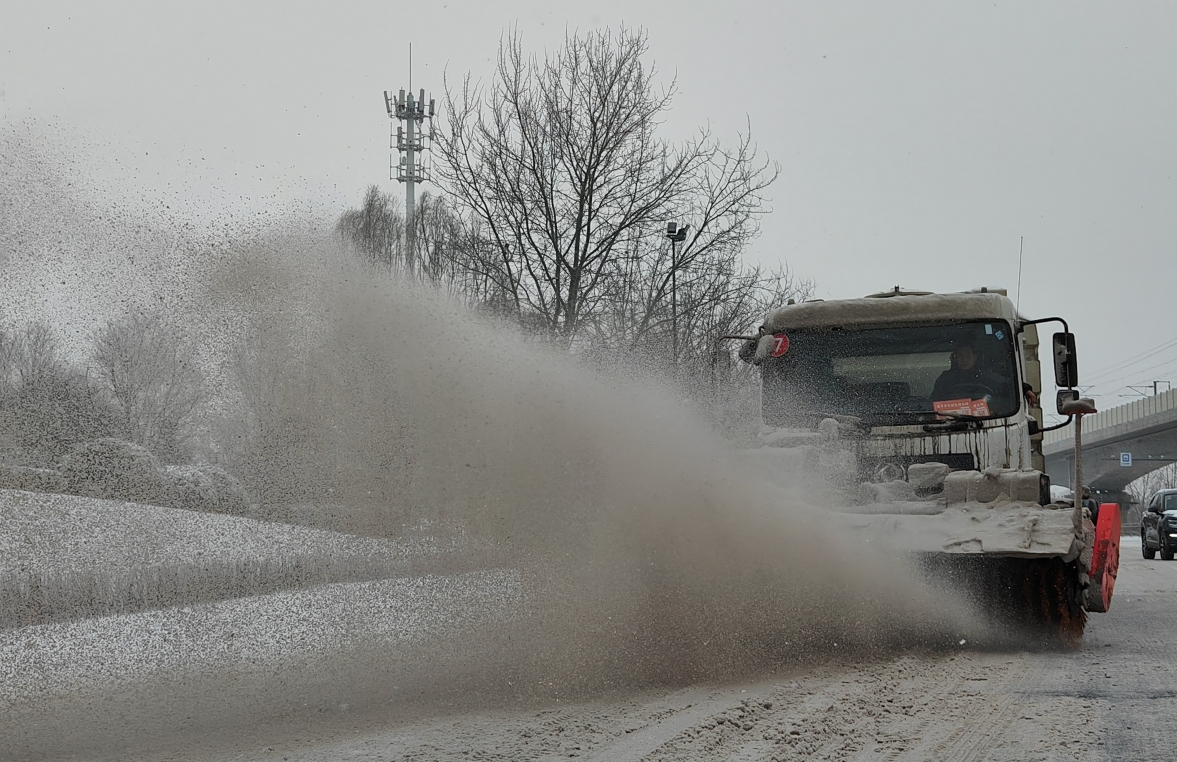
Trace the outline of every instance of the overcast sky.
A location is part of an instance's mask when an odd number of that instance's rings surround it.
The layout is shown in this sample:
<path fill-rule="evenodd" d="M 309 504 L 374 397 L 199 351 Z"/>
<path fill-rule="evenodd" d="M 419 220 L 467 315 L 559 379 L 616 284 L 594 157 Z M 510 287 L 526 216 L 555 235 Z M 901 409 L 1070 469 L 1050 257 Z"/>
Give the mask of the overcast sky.
<path fill-rule="evenodd" d="M 1019 237 L 1025 237 L 1020 307 L 1031 316 L 1064 315 L 1079 335 L 1080 372 L 1104 407 L 1125 402 L 1126 385 L 1177 379 L 1177 345 L 1154 351 L 1177 336 L 1173 291 L 1177 283 L 1177 194 L 1173 180 L 1177 154 L 1177 3 L 1005 2 L 951 3 L 722 2 L 709 5 L 633 0 L 622 2 L 399 2 L 307 3 L 7 2 L 0 17 L 0 119 L 11 125 L 32 122 L 63 135 L 110 194 L 142 199 L 156 193 L 199 209 L 196 218 L 286 206 L 337 216 L 373 183 L 401 192 L 388 179 L 388 125 L 381 91 L 409 86 L 408 43 L 413 42 L 413 86 L 440 96 L 443 74 L 490 79 L 501 33 L 516 24 L 532 51 L 555 48 L 567 32 L 626 24 L 649 32 L 650 58 L 667 84 L 676 77 L 679 91 L 664 134 L 681 138 L 704 123 L 728 141 L 749 122 L 757 144 L 783 168 L 761 236 L 748 260 L 772 266 L 784 261 L 827 299 L 858 296 L 892 287 L 950 291 L 1002 285 L 1017 299 Z"/>

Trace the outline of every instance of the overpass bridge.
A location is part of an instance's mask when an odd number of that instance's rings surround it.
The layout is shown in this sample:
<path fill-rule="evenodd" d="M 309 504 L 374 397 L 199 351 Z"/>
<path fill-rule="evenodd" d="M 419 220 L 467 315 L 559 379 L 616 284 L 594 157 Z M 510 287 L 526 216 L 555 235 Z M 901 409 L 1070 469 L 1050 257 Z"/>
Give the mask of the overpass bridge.
<path fill-rule="evenodd" d="M 1127 517 L 1132 501 L 1124 490 L 1128 483 L 1156 469 L 1177 461 L 1177 389 L 1115 407 L 1083 418 L 1083 480 L 1103 501 L 1120 503 Z M 1053 484 L 1073 487 L 1074 425 L 1044 434 L 1043 446 L 1047 471 Z M 1123 454 L 1128 454 L 1130 458 L 1121 459 Z"/>

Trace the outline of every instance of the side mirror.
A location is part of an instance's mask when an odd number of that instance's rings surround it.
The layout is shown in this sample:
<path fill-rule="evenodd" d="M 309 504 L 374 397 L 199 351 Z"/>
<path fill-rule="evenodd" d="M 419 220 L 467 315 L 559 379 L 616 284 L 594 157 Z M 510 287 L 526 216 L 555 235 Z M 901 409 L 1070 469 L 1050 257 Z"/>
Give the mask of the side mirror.
<path fill-rule="evenodd" d="M 1053 350 L 1056 386 L 1070 388 L 1078 384 L 1077 364 L 1074 333 L 1066 332 L 1061 332 L 1053 334 Z"/>
<path fill-rule="evenodd" d="M 767 334 L 760 337 L 757 342 L 752 361 L 753 365 L 759 365 L 765 362 L 772 354 L 776 339 L 772 334 Z"/>
<path fill-rule="evenodd" d="M 1056 399 L 1056 408 L 1059 415 L 1068 415 L 1064 410 L 1079 399 L 1079 394 L 1078 390 L 1072 389 L 1061 389 L 1057 392 Z"/>

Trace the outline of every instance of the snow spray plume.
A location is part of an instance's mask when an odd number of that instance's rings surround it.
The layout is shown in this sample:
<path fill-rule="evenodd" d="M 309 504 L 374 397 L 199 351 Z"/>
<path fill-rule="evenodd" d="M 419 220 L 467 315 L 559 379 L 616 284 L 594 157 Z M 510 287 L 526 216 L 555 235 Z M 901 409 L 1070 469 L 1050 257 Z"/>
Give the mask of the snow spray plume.
<path fill-rule="evenodd" d="M 119 213 L 81 204 L 85 224 L 62 236 L 52 182 L 15 185 L 7 175 L 0 218 L 5 220 L 4 317 L 22 319 L 38 305 L 65 305 L 59 318 L 83 338 L 110 314 L 82 315 L 84 308 L 117 312 L 161 304 L 196 335 L 209 388 L 208 423 L 223 461 L 252 488 L 265 517 L 379 536 L 410 531 L 463 531 L 481 555 L 465 564 L 490 562 L 521 572 L 525 604 L 514 620 L 388 652 L 356 632 L 356 645 L 255 679 L 232 674 L 185 675 L 178 690 L 168 674 L 135 692 L 61 714 L 61 724 L 36 716 L 46 739 L 65 722 L 82 749 L 109 732 L 112 744 L 185 716 L 190 729 L 244 726 L 300 707 L 397 700 L 398 704 L 434 708 L 454 702 L 565 698 L 599 691 L 713 679 L 914 643 L 940 642 L 962 622 L 944 601 L 927 592 L 895 563 L 841 544 L 816 520 L 802 491 L 772 487 L 663 389 L 603 377 L 501 325 L 484 322 L 430 290 L 395 284 L 360 268 L 333 241 L 311 236 L 254 234 L 249 244 L 209 247 L 139 216 L 130 230 Z"/>
<path fill-rule="evenodd" d="M 815 518 L 804 495 L 768 485 L 735 452 L 656 385 L 617 382 L 448 302 L 433 291 L 371 277 L 329 244 L 306 240 L 242 252 L 221 262 L 208 282 L 251 339 L 239 354 L 253 429 L 242 467 L 275 504 L 319 502 L 325 521 L 383 535 L 427 519 L 433 526 L 460 527 L 498 561 L 527 571 L 530 616 L 511 635 L 522 661 L 510 667 L 525 684 L 561 685 L 566 692 L 611 686 L 714 678 L 837 653 L 915 642 L 943 642 L 957 624 L 945 607 L 893 562 L 842 546 Z"/>

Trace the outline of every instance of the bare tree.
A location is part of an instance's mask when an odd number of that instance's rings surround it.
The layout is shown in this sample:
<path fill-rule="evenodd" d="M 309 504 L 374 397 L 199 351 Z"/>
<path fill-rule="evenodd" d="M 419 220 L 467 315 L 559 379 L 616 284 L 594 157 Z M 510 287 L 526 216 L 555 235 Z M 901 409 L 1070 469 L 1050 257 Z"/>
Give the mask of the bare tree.
<path fill-rule="evenodd" d="M 62 375 L 64 364 L 51 328 L 43 322 L 34 322 L 13 336 L 9 353 L 16 382 L 22 386 L 33 385 L 45 379 Z"/>
<path fill-rule="evenodd" d="M 190 434 L 190 425 L 203 396 L 201 371 L 187 342 L 159 316 L 137 314 L 124 321 L 110 321 L 93 336 L 92 359 L 106 390 L 117 407 L 125 435 L 129 440 L 145 447 L 162 459 L 176 461 L 182 458 L 183 447 Z"/>
<path fill-rule="evenodd" d="M 77 443 L 114 433 L 113 411 L 105 404 L 90 378 L 71 366 L 62 356 L 52 329 L 44 323 L 35 322 L 19 330 L 0 331 L 0 426 L 6 457 L 27 465 L 51 465 L 57 462 Z"/>
<path fill-rule="evenodd" d="M 474 295 L 477 289 L 471 277 L 472 272 L 467 263 L 468 258 L 469 238 L 466 228 L 445 197 L 426 191 L 417 201 L 414 212 L 415 220 L 415 248 L 410 259 L 413 267 L 405 267 L 408 277 L 445 289 L 453 296 L 464 299 Z"/>
<path fill-rule="evenodd" d="M 712 248 L 739 247 L 754 232 L 763 190 L 775 177 L 745 138 L 734 152 L 724 152 L 706 132 L 683 144 L 672 144 L 655 136 L 661 114 L 669 108 L 674 87 L 656 93 L 651 70 L 642 61 L 648 42 L 642 33 L 623 30 L 616 35 L 606 30 L 566 39 L 563 48 L 542 60 L 524 55 L 518 32 L 503 40 L 496 79 L 487 90 L 466 77 L 459 93 L 446 88 L 447 127 L 436 140 L 441 180 L 481 224 L 489 245 L 478 251 L 481 273 L 511 298 L 513 309 L 524 323 L 530 318 L 570 345 L 601 310 L 610 305 L 633 257 L 654 257 L 663 244 L 661 229 L 667 219 L 690 215 L 697 233 L 674 266 L 687 267 L 693 258 Z"/>
<path fill-rule="evenodd" d="M 336 231 L 367 262 L 392 274 L 434 285 L 463 300 L 481 302 L 487 289 L 480 267 L 471 261 L 470 250 L 477 238 L 476 228 L 467 227 L 445 197 L 426 192 L 418 200 L 414 212 L 416 229 L 415 246 L 410 246 L 405 230 L 406 222 L 399 199 L 373 185 L 367 191 L 361 207 L 344 212 L 336 224 Z"/>
<path fill-rule="evenodd" d="M 1136 504 L 1132 510 L 1133 517 L 1138 523 L 1140 514 L 1154 493 L 1163 489 L 1171 489 L 1177 487 L 1177 464 L 1171 463 L 1144 475 L 1125 486 L 1125 490 L 1134 500 Z"/>
<path fill-rule="evenodd" d="M 0 399 L 6 396 L 17 386 L 17 363 L 19 348 L 19 336 L 14 332 L 5 328 L 0 328 Z"/>
<path fill-rule="evenodd" d="M 405 222 L 399 198 L 383 192 L 374 184 L 367 189 L 360 209 L 350 209 L 342 214 L 336 226 L 336 232 L 351 244 L 373 265 L 392 272 L 405 265 L 404 227 Z"/>

